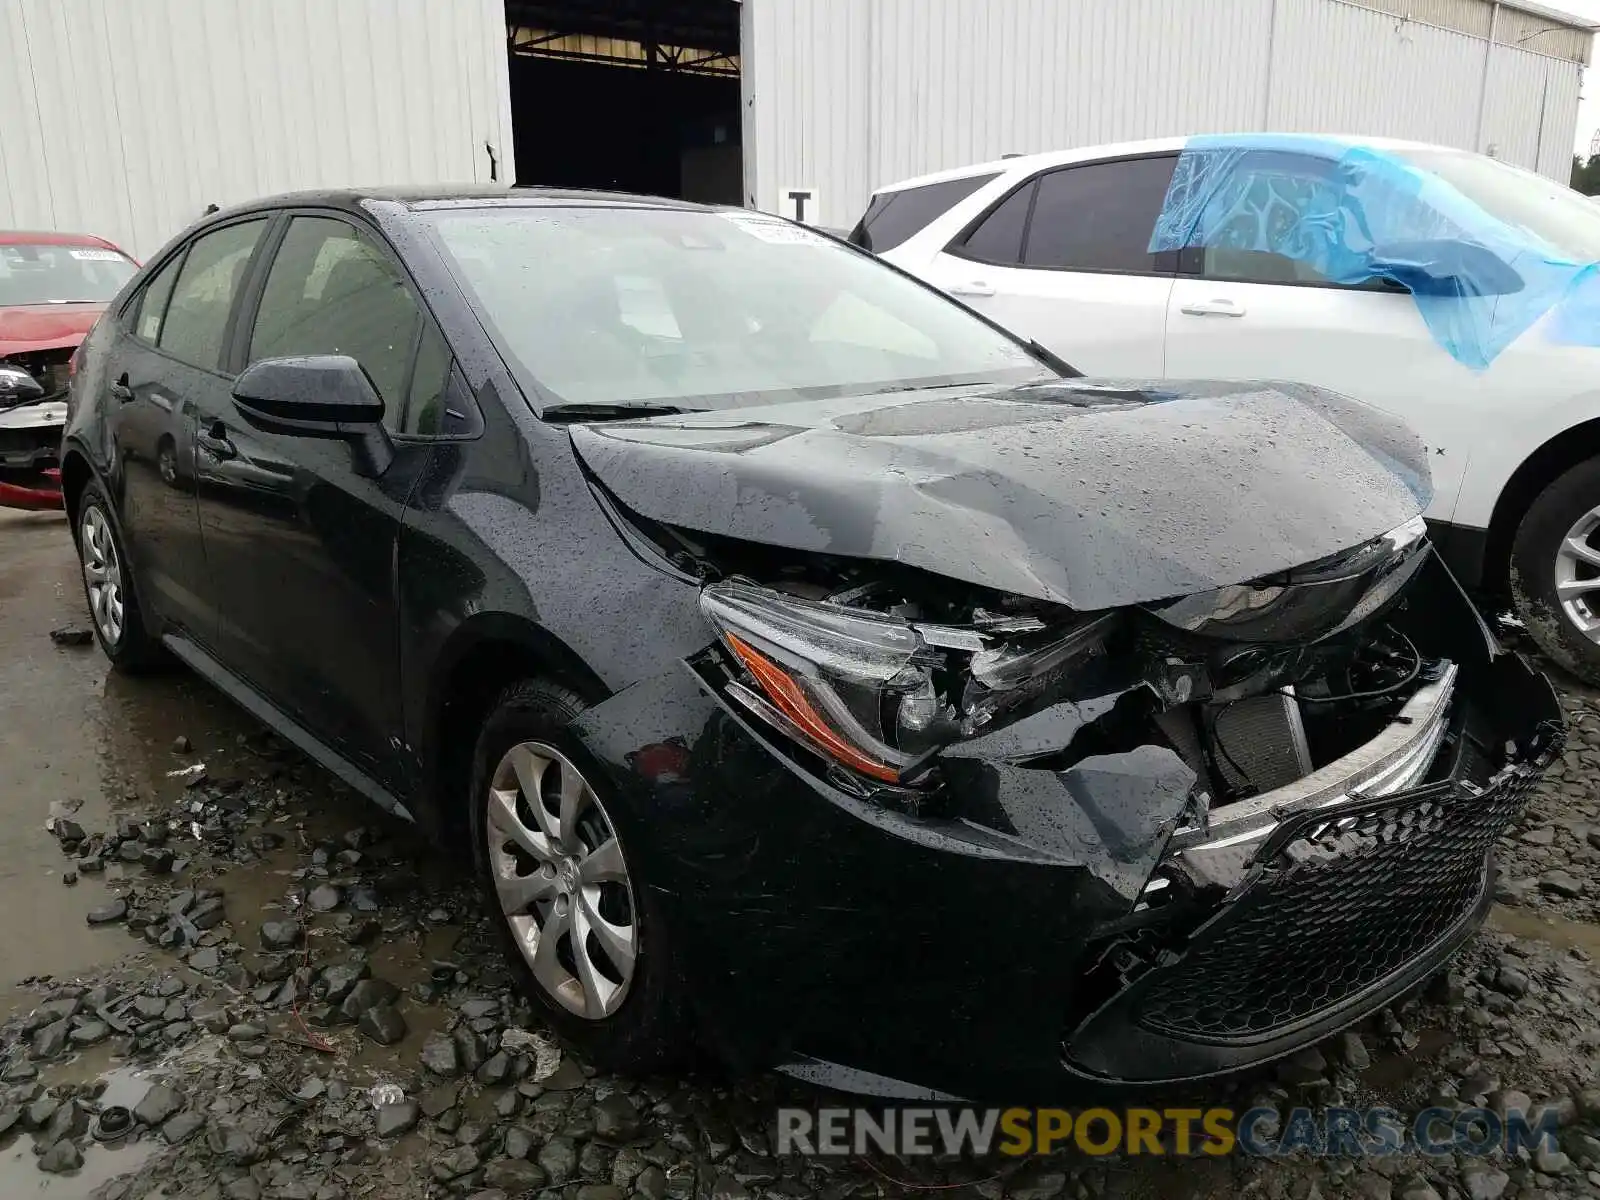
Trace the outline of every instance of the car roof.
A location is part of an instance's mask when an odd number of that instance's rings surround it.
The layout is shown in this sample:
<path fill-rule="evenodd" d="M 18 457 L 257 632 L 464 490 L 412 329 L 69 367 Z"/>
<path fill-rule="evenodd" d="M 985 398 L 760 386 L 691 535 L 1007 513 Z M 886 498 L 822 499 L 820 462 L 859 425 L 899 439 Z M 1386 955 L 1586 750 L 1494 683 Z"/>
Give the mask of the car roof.
<path fill-rule="evenodd" d="M 714 211 L 714 206 L 661 197 L 611 191 L 477 184 L 440 184 L 421 186 L 383 187 L 358 187 L 290 192 L 268 196 L 235 206 L 213 215 L 218 218 L 265 209 L 305 206 L 367 210 L 375 206 L 420 211 L 456 208 L 561 206 L 644 207 Z"/>
<path fill-rule="evenodd" d="M 1188 136 L 1106 144 L 1027 154 L 1020 154 L 923 175 L 879 187 L 874 194 L 897 191 L 928 184 L 986 174 L 1015 173 L 1027 174 L 1039 169 L 1099 159 L 1137 156 L 1181 151 L 1191 141 Z M 1289 136 L 1326 138 L 1329 142 L 1346 142 L 1387 150 L 1427 150 L 1451 148 L 1421 142 L 1390 138 L 1333 134 L 1283 134 Z M 1240 133 L 1240 137 L 1261 138 L 1272 134 Z M 1222 134 L 1213 136 L 1224 139 L 1230 135 Z"/>
<path fill-rule="evenodd" d="M 120 250 L 114 243 L 96 235 L 58 231 L 0 230 L 0 245 L 45 245 L 90 246 Z"/>

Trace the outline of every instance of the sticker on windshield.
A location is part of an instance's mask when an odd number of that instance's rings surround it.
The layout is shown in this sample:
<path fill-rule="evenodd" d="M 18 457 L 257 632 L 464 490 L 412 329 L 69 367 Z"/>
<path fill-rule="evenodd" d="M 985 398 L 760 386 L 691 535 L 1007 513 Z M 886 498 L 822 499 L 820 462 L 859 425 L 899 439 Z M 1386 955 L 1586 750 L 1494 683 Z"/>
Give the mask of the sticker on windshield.
<path fill-rule="evenodd" d="M 122 255 L 115 251 L 107 249 L 80 249 L 74 248 L 69 251 L 70 256 L 75 259 L 85 261 L 122 261 Z"/>
<path fill-rule="evenodd" d="M 791 244 L 826 245 L 831 244 L 831 239 L 803 226 L 762 214 L 745 212 L 724 212 L 719 215 L 759 239 L 774 244 Z"/>

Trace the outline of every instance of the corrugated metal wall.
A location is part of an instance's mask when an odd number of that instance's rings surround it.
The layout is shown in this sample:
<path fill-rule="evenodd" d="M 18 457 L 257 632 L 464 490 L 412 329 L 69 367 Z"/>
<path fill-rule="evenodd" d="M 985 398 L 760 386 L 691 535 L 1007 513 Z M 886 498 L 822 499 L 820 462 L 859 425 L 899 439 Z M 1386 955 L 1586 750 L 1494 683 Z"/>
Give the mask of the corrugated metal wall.
<path fill-rule="evenodd" d="M 1392 0 L 1070 0 L 744 0 L 746 200 L 758 208 L 784 212 L 783 194 L 791 188 L 816 187 L 821 205 L 808 207 L 820 224 L 850 225 L 875 187 L 906 177 L 1018 152 L 1210 131 L 1279 129 L 1397 136 L 1494 151 L 1502 158 L 1565 180 L 1570 165 L 1581 63 L 1571 59 L 1489 40 L 1491 10 L 1485 0 L 1418 0 L 1397 16 Z M 1587 37 L 1555 28 L 1561 49 L 1587 59 Z"/>
<path fill-rule="evenodd" d="M 503 0 L 138 0 L 0 0 L 0 40 L 13 67 L 0 73 L 0 228 L 51 228 L 99 233 L 143 258 L 213 203 L 224 205 L 291 188 L 489 179 L 489 142 L 508 180 L 514 161 L 508 94 Z"/>

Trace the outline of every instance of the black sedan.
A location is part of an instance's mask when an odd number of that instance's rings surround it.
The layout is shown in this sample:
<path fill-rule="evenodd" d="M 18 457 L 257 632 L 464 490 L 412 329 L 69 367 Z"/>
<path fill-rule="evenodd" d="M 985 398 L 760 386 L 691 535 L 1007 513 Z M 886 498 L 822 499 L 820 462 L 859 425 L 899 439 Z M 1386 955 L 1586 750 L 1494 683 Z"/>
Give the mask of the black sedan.
<path fill-rule="evenodd" d="M 473 862 L 511 951 L 554 1026 L 608 1066 L 656 1070 L 703 1048 L 727 1060 L 891 1095 L 1049 1095 L 1083 1084 L 1145 1085 L 1221 1073 L 1286 1053 L 1374 1010 L 1436 970 L 1478 925 L 1489 899 L 1490 851 L 1563 736 L 1546 680 L 1498 647 L 1428 544 L 1420 518 L 1431 488 L 1422 447 L 1393 419 L 1336 396 L 1292 385 L 1088 381 L 928 287 L 828 236 L 761 214 L 630 197 L 520 190 L 514 193 L 345 193 L 284 196 L 212 215 L 157 253 L 114 302 L 78 354 L 63 456 L 63 484 L 100 645 L 124 669 L 176 656 L 367 796 Z"/>

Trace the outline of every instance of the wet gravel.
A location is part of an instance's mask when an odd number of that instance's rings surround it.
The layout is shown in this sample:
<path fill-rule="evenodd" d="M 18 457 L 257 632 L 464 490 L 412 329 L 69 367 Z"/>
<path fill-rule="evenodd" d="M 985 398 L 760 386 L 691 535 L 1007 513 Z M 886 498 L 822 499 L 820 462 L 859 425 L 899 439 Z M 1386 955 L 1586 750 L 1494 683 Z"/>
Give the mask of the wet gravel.
<path fill-rule="evenodd" d="M 1381 1160 L 1088 1158 L 1076 1152 L 1035 1160 L 821 1159 L 773 1155 L 776 1106 L 851 1103 L 775 1076 L 623 1079 L 599 1073 L 553 1039 L 511 983 L 473 889 L 400 824 L 386 819 L 263 730 L 230 720 L 161 735 L 159 773 L 142 759 L 102 797 L 61 794 L 27 817 L 48 830 L 49 862 L 34 863 L 36 887 L 58 888 L 119 952 L 97 968 L 14 979 L 0 1012 L 0 1195 L 195 1200 L 424 1200 L 455 1195 L 491 1200 L 757 1200 L 944 1195 L 962 1200 L 1250 1196 L 1273 1200 L 1527 1200 L 1600 1195 L 1600 836 L 1600 704 L 1580 688 L 1565 695 L 1573 731 L 1564 758 L 1501 848 L 1505 867 L 1492 926 L 1418 996 L 1270 1071 L 1208 1090 L 1198 1099 L 1239 1109 L 1385 1105 L 1407 1115 L 1428 1107 L 1553 1107 L 1561 1123 L 1559 1151 L 1475 1159 L 1404 1154 Z M 74 672 L 95 650 L 48 643 L 48 629 L 71 626 L 46 605 L 36 636 Z M 0 780 L 34 769 L 27 747 L 7 746 Z"/>

